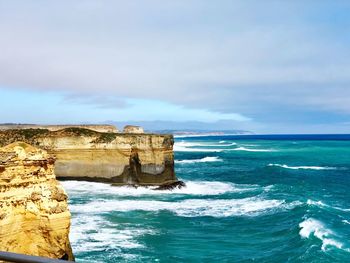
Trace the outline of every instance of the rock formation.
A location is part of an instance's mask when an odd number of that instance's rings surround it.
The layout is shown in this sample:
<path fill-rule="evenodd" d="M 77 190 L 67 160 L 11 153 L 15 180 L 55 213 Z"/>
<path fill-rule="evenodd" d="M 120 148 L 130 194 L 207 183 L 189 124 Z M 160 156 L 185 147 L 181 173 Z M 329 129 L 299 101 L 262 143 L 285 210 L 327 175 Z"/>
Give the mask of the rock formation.
<path fill-rule="evenodd" d="M 70 225 L 70 214 L 67 203 L 67 196 L 64 190 L 55 178 L 54 171 L 54 164 L 55 160 L 47 154 L 47 152 L 33 147 L 23 142 L 16 142 L 0 149 L 0 250 L 31 255 L 63 259 L 74 260 L 68 236 Z"/>
<path fill-rule="evenodd" d="M 117 133 L 101 133 L 87 129 L 77 128 L 69 128 L 57 131 L 51 131 L 43 129 L 9 130 L 0 131 L 0 146 L 17 141 L 24 141 L 37 147 L 47 150 L 50 154 L 54 154 L 57 159 L 55 167 L 55 173 L 58 179 L 67 179 L 97 181 L 113 183 L 117 185 L 159 185 L 172 183 L 177 181 L 174 171 L 173 140 L 173 135 Z"/>
<path fill-rule="evenodd" d="M 124 133 L 126 133 L 139 134 L 144 133 L 144 129 L 141 127 L 140 126 L 126 125 L 123 130 Z"/>

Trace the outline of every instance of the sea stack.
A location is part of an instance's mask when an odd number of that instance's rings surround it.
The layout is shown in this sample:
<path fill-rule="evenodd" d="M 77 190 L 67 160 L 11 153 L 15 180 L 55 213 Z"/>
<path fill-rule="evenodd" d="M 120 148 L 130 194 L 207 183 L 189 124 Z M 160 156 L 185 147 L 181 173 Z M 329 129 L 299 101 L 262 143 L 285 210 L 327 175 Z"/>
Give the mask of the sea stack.
<path fill-rule="evenodd" d="M 123 130 L 124 133 L 140 134 L 144 133 L 144 129 L 142 127 L 138 126 L 130 125 L 126 125 Z"/>
<path fill-rule="evenodd" d="M 71 217 L 68 207 L 66 193 L 55 177 L 54 170 L 55 159 L 49 155 L 46 151 L 36 148 L 23 142 L 16 142 L 7 146 L 0 148 L 0 250 L 5 251 L 52 258 L 59 259 L 74 260 L 69 240 L 70 221 Z"/>

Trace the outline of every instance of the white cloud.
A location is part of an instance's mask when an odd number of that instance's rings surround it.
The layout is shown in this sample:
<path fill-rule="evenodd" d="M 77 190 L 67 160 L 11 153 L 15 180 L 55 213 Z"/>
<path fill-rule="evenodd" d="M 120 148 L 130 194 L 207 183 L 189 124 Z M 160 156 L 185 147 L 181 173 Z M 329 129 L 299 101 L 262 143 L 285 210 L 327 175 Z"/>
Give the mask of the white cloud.
<path fill-rule="evenodd" d="M 188 108 L 206 110 L 212 114 L 221 112 L 234 119 L 245 119 L 252 114 L 261 114 L 264 110 L 278 106 L 314 108 L 329 111 L 350 113 L 349 90 L 350 76 L 349 47 L 346 40 L 330 35 L 334 25 L 325 26 L 315 21 L 310 21 L 312 16 L 322 16 L 326 7 L 306 4 L 293 1 L 286 2 L 234 1 L 223 1 L 219 3 L 210 1 L 91 1 L 59 1 L 55 2 L 31 1 L 0 1 L 0 85 L 6 87 L 55 91 L 59 91 L 79 97 L 80 102 L 93 103 L 107 107 L 127 107 L 127 98 L 161 100 Z"/>

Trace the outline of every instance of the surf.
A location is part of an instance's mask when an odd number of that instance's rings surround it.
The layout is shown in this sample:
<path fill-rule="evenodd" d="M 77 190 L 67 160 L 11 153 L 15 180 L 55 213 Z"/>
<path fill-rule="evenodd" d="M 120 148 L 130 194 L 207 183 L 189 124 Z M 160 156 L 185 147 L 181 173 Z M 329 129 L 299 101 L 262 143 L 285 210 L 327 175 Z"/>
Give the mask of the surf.
<path fill-rule="evenodd" d="M 291 209 L 300 204 L 298 203 L 288 203 L 284 200 L 268 199 L 264 199 L 253 197 L 252 198 L 234 199 L 188 199 L 181 201 L 174 202 L 147 200 L 101 200 L 89 202 L 85 204 L 81 204 L 71 205 L 71 212 L 96 213 L 120 212 L 141 211 L 155 212 L 160 211 L 168 211 L 182 217 L 216 217 L 251 216 L 257 216 L 266 213 L 272 212 L 272 213 L 281 211 Z"/>
<path fill-rule="evenodd" d="M 157 187 L 143 187 L 115 186 L 103 183 L 75 181 L 65 181 L 61 182 L 68 193 L 84 195 L 83 194 L 101 195 L 128 196 L 132 196 L 165 195 L 172 195 L 176 194 L 181 195 L 196 195 L 200 196 L 211 195 L 221 195 L 227 193 L 238 193 L 252 191 L 256 191 L 263 188 L 256 185 L 236 184 L 230 182 L 210 181 L 185 181 L 186 187 L 178 189 L 178 188 L 171 190 L 153 190 Z"/>

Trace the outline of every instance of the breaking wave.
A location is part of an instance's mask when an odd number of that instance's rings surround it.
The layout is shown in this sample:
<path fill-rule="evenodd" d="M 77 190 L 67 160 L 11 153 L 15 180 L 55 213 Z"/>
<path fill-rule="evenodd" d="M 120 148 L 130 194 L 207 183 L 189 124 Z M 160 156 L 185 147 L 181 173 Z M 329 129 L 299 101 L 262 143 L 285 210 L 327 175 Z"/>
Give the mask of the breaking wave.
<path fill-rule="evenodd" d="M 307 199 L 307 204 L 309 205 L 316 206 L 322 208 L 328 208 L 342 211 L 347 212 L 349 212 L 350 210 L 350 209 L 343 208 L 335 206 L 333 206 L 326 204 L 321 201 L 314 201 L 309 199 L 308 201 Z"/>
<path fill-rule="evenodd" d="M 181 146 L 175 144 L 173 148 L 174 151 L 177 152 L 221 152 L 225 149 L 216 149 L 200 148 L 192 148 Z"/>
<path fill-rule="evenodd" d="M 343 243 L 339 242 L 341 241 L 336 240 L 336 234 L 331 230 L 326 227 L 322 222 L 312 218 L 308 218 L 299 224 L 299 226 L 301 229 L 299 233 L 301 237 L 306 238 L 310 238 L 312 235 L 322 241 L 322 245 L 321 249 L 324 251 L 329 247 L 335 247 L 339 249 L 342 249 L 349 252 L 349 249 L 345 248 L 344 247 Z"/>
<path fill-rule="evenodd" d="M 107 248 L 112 249 L 128 248 L 128 249 L 144 247 L 135 239 L 138 237 L 147 234 L 155 234 L 155 231 L 151 229 L 146 229 L 141 226 L 133 226 L 122 224 L 118 224 L 105 220 L 102 216 L 89 214 L 82 214 L 83 211 L 77 211 L 79 216 L 72 216 L 72 225 L 70 233 L 70 239 L 75 253 L 90 251 L 103 251 Z"/>
<path fill-rule="evenodd" d="M 154 190 L 154 187 L 138 187 L 138 188 L 126 186 L 112 186 L 108 184 L 91 182 L 75 181 L 63 181 L 62 184 L 69 194 L 86 194 L 93 195 L 102 194 L 100 195 L 108 194 L 118 196 L 131 196 L 154 195 L 167 195 L 171 194 L 194 195 L 198 195 L 202 196 L 209 195 L 219 195 L 227 193 L 235 193 L 260 190 L 261 186 L 254 185 L 236 184 L 228 182 L 208 181 L 185 181 L 186 186 L 180 189 L 166 190 L 158 191 L 160 190 Z"/>
<path fill-rule="evenodd" d="M 236 145 L 236 143 L 226 143 L 212 144 L 208 143 L 190 142 L 181 141 L 179 142 L 175 142 L 173 149 L 178 152 L 220 152 L 227 149 L 223 148 Z M 204 147 L 224 147 L 222 148 L 206 148 Z M 192 148 L 194 147 L 201 147 L 199 148 Z"/>
<path fill-rule="evenodd" d="M 284 168 L 286 169 L 299 170 L 303 169 L 304 170 L 335 170 L 339 169 L 337 167 L 319 166 L 290 166 L 283 164 L 268 164 L 268 166 L 272 166 Z"/>
<path fill-rule="evenodd" d="M 294 208 L 296 206 L 300 205 L 300 202 L 287 203 L 283 200 L 266 200 L 253 197 L 254 198 L 232 199 L 189 199 L 176 202 L 141 200 L 109 200 L 93 201 L 89 203 L 72 205 L 70 208 L 72 212 L 95 213 L 121 212 L 136 211 L 152 211 L 156 212 L 166 210 L 183 217 L 204 217 L 202 216 L 217 217 L 248 216 L 257 216 L 266 213 L 286 210 Z"/>
<path fill-rule="evenodd" d="M 184 160 L 175 160 L 175 163 L 182 164 L 188 164 L 197 163 L 214 162 L 222 162 L 223 160 L 218 157 L 205 157 L 200 159 Z"/>
<path fill-rule="evenodd" d="M 242 151 L 255 152 L 274 152 L 277 150 L 271 149 L 254 149 L 242 147 L 239 147 L 232 150 L 238 151 Z"/>

